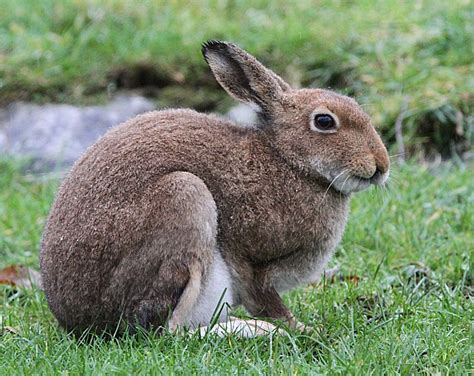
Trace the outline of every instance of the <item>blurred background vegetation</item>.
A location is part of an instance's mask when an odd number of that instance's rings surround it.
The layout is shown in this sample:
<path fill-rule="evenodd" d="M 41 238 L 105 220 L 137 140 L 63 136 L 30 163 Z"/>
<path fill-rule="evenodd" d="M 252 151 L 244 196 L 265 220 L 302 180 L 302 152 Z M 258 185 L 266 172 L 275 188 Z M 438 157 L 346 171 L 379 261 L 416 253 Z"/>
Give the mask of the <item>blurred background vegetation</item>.
<path fill-rule="evenodd" d="M 396 142 L 395 124 L 401 126 L 405 147 L 409 155 L 423 157 L 469 156 L 474 125 L 474 63 L 474 8 L 471 0 L 381 1 L 324 0 L 291 2 L 284 0 L 266 1 L 252 0 L 177 1 L 89 0 L 62 1 L 52 0 L 0 0 L 0 105 L 19 100 L 45 102 L 49 101 L 84 104 L 103 102 L 119 90 L 134 90 L 153 98 L 162 106 L 191 106 L 202 111 L 225 111 L 232 103 L 213 79 L 200 54 L 200 44 L 207 39 L 222 39 L 235 42 L 251 52 L 295 86 L 330 88 L 355 97 L 373 117 L 389 145 Z"/>

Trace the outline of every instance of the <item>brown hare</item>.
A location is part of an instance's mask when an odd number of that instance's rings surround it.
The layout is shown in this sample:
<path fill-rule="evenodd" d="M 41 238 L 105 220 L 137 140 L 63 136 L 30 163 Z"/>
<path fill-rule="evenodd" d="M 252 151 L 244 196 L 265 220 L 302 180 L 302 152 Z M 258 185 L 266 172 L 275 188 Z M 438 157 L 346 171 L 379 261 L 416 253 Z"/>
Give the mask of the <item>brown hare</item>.
<path fill-rule="evenodd" d="M 281 78 L 234 44 L 211 40 L 203 45 L 202 52 L 218 82 L 231 96 L 258 109 L 260 122 L 253 127 L 243 128 L 221 117 L 203 114 L 187 109 L 149 112 L 111 129 L 79 159 L 61 185 L 44 231 L 40 259 L 44 287 L 49 305 L 61 326 L 78 333 L 90 328 L 96 332 L 113 331 L 122 322 L 131 328 L 170 329 L 203 327 L 211 322 L 215 311 L 215 320 L 232 323 L 222 305 L 242 306 L 254 317 L 282 320 L 292 328 L 298 324 L 279 294 L 298 285 L 317 281 L 343 234 L 351 193 L 376 185 L 384 185 L 389 173 L 389 156 L 369 117 L 353 99 L 322 89 L 293 89 Z M 255 334 L 275 328 L 266 322 L 236 320 L 234 329 L 248 323 L 255 325 Z"/>

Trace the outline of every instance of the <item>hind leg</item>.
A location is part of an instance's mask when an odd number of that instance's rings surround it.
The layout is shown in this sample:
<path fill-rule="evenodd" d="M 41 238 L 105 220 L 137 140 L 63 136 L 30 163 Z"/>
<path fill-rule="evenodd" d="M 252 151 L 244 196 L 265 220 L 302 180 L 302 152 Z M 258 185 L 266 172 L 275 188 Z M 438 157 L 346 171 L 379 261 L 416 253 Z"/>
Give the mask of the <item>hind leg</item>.
<path fill-rule="evenodd" d="M 202 284 L 207 280 L 208 266 L 212 263 L 213 253 L 216 246 L 217 218 L 216 206 L 211 194 L 202 180 L 192 174 L 184 172 L 175 172 L 162 177 L 154 187 L 149 189 L 144 207 L 144 214 L 150 217 L 146 220 L 148 231 L 141 245 L 127 255 L 116 268 L 104 299 L 104 305 L 120 310 L 126 321 L 133 326 L 138 325 L 148 329 L 164 327 L 169 318 L 169 325 L 173 330 L 185 322 L 197 300 Z"/>

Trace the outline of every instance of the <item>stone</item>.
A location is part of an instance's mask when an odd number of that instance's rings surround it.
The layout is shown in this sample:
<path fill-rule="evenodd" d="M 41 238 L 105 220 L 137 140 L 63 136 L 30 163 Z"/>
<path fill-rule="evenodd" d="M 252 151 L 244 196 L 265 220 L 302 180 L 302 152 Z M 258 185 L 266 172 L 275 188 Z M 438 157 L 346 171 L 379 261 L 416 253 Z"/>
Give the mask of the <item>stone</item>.
<path fill-rule="evenodd" d="M 128 96 L 119 96 L 109 103 L 102 106 L 91 106 L 79 107 L 66 104 L 54 104 L 40 105 L 17 102 L 10 105 L 0 112 L 0 154 L 15 157 L 27 158 L 32 161 L 30 169 L 35 170 L 44 170 L 59 169 L 70 166 L 85 150 L 106 132 L 109 128 L 127 120 L 141 113 L 153 110 L 156 106 L 153 102 L 143 97 L 127 95 Z"/>

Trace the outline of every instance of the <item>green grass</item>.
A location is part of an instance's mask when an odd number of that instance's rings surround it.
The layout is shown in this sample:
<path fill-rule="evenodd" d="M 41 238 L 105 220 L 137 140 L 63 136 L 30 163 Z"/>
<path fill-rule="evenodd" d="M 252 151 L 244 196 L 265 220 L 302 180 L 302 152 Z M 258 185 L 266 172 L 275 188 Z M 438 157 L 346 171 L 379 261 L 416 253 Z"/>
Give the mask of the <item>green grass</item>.
<path fill-rule="evenodd" d="M 151 92 L 163 105 L 190 105 L 204 110 L 227 107 L 229 103 L 217 88 L 200 54 L 200 44 L 210 38 L 221 38 L 239 43 L 295 85 L 330 87 L 355 96 L 369 111 L 389 142 L 394 142 L 394 122 L 403 113 L 405 141 L 411 153 L 437 151 L 446 155 L 465 152 L 471 146 L 474 124 L 474 66 L 472 58 L 474 47 L 474 9 L 470 0 L 385 1 L 305 0 L 294 4 L 284 0 L 268 1 L 240 0 L 191 2 L 187 1 L 77 0 L 73 2 L 49 0 L 0 0 L 0 102 L 8 102 L 15 99 L 52 100 L 63 102 L 93 102 L 104 98 L 119 86 L 132 87 L 150 83 L 155 87 Z"/>
<path fill-rule="evenodd" d="M 383 191 L 370 191 L 356 195 L 353 200 L 351 217 L 343 240 L 332 263 L 339 264 L 344 275 L 356 275 L 360 277 L 358 285 L 347 280 L 299 289 L 285 296 L 286 302 L 301 321 L 322 328 L 319 332 L 306 335 L 277 336 L 247 340 L 165 336 L 159 337 L 143 334 L 110 341 L 97 338 L 87 343 L 68 336 L 60 329 L 49 311 L 42 292 L 34 290 L 16 292 L 8 287 L 0 287 L 0 374 L 127 374 L 136 373 L 231 374 L 235 373 L 264 374 L 313 374 L 317 373 L 386 374 L 466 374 L 472 372 L 473 298 L 472 253 L 474 246 L 474 178 L 471 167 L 447 165 L 431 170 L 426 167 L 409 164 L 402 167 L 395 167 L 390 189 Z M 22 263 L 37 268 L 40 235 L 57 186 L 57 181 L 39 182 L 21 174 L 19 165 L 3 161 L 0 165 L 0 267 L 15 263 Z"/>

